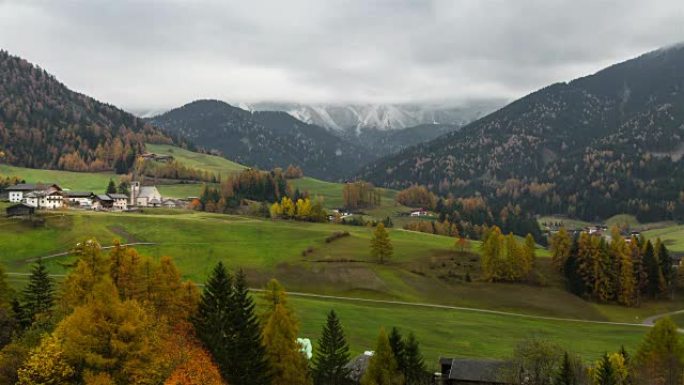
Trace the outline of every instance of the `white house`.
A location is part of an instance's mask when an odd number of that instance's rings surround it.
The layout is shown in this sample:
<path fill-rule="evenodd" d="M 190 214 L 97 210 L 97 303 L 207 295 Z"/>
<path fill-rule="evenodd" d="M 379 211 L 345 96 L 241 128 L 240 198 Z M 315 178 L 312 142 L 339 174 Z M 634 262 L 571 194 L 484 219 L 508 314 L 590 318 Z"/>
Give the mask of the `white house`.
<path fill-rule="evenodd" d="M 55 209 L 63 207 L 63 196 L 62 189 L 56 184 L 45 185 L 41 184 L 18 184 L 18 185 L 7 187 L 9 201 L 13 203 L 23 203 L 32 207 L 40 209 Z"/>
<path fill-rule="evenodd" d="M 424 209 L 418 209 L 420 210 L 415 210 L 410 213 L 411 218 L 412 217 L 416 217 L 427 216 L 428 214 L 428 212 Z"/>
<path fill-rule="evenodd" d="M 112 207 L 112 208 L 116 210 L 120 210 L 124 211 L 127 210 L 129 197 L 123 194 L 108 194 L 109 197 L 113 200 Z"/>
<path fill-rule="evenodd" d="M 30 192 L 24 195 L 24 198 L 22 199 L 22 203 L 40 209 L 58 209 L 63 207 L 63 193 L 60 191 L 36 191 L 34 192 Z"/>
<path fill-rule="evenodd" d="M 55 191 L 63 191 L 58 185 L 54 184 L 44 185 L 46 184 L 18 184 L 16 185 L 7 187 L 5 190 L 8 192 L 8 198 L 10 202 L 14 203 L 18 203 L 22 202 L 26 194 L 33 192 L 44 192 L 51 193 Z"/>
<path fill-rule="evenodd" d="M 141 186 L 139 182 L 135 181 L 131 183 L 131 192 L 129 204 L 133 206 L 148 207 L 159 207 L 162 203 L 163 200 L 161 195 L 158 190 L 155 186 Z"/>

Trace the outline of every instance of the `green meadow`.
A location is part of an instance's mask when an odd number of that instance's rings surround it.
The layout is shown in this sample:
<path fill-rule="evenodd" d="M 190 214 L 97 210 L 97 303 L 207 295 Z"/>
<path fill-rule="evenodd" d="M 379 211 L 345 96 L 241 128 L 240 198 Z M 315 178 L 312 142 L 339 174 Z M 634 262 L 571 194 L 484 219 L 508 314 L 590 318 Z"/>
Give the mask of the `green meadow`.
<path fill-rule="evenodd" d="M 382 189 L 382 205 L 364 213 L 371 218 L 392 217 L 396 228 L 389 230 L 395 254 L 387 264 L 380 264 L 369 256 L 371 228 L 280 220 L 179 210 L 147 209 L 140 213 L 104 213 L 59 210 L 45 215 L 45 224 L 36 227 L 16 219 L 0 218 L 0 263 L 11 273 L 28 273 L 33 259 L 68 251 L 78 242 L 93 237 L 103 244 L 145 242 L 154 244 L 135 246 L 139 252 L 152 257 L 171 256 L 186 278 L 201 284 L 217 262 L 222 261 L 232 270 L 245 269 L 251 287 L 262 288 L 269 279 L 276 278 L 290 291 L 345 297 L 349 300 L 315 298 L 292 295 L 291 301 L 300 318 L 303 336 L 316 339 L 327 311 L 333 308 L 340 314 L 355 353 L 371 349 L 379 328 L 396 326 L 416 333 L 429 362 L 434 363 L 438 356 L 507 357 L 521 339 L 536 337 L 547 338 L 592 360 L 604 352 L 618 349 L 622 345 L 633 349 L 646 331 L 645 327 L 563 321 L 430 307 L 361 302 L 356 299 L 388 300 L 483 309 L 537 316 L 599 321 L 639 323 L 648 316 L 684 308 L 684 300 L 648 303 L 636 309 L 590 303 L 568 293 L 556 272 L 552 270 L 546 249 L 538 248 L 537 270 L 544 279 L 538 285 L 489 283 L 479 280 L 479 242 L 471 242 L 469 251 L 456 251 L 453 238 L 401 230 L 409 208 L 394 203 L 395 191 Z M 113 174 L 34 170 L 0 165 L 0 175 L 18 175 L 30 182 L 54 182 L 75 190 L 102 191 Z M 227 175 L 244 167 L 217 156 L 195 153 L 172 146 L 148 145 L 148 151 L 169 155 L 189 166 Z M 342 184 L 305 177 L 290 181 L 292 186 L 321 199 L 328 209 L 342 206 Z M 645 232 L 648 238 L 661 237 L 674 252 L 684 252 L 684 226 L 670 226 Z M 165 197 L 199 196 L 202 184 L 171 184 L 157 186 Z M 74 256 L 49 257 L 46 262 L 52 274 L 65 275 Z M 26 277 L 11 275 L 10 280 L 15 288 L 21 287 Z M 636 225 L 629 216 L 612 218 L 614 223 Z M 332 233 L 346 231 L 350 234 L 331 242 L 325 241 Z M 0 210 L 8 204 L 0 203 Z"/>

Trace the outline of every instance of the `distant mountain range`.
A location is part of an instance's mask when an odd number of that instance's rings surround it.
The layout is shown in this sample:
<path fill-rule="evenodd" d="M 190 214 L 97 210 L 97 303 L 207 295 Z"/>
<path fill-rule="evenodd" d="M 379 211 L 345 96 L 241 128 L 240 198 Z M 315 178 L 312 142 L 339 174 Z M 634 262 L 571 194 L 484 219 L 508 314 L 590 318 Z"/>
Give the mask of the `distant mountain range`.
<path fill-rule="evenodd" d="M 510 203 L 541 214 L 560 213 L 592 219 L 624 212 L 636 214 L 641 220 L 684 218 L 684 52 L 684 44 L 655 51 L 605 69 L 595 74 L 566 83 L 557 83 L 526 96 L 483 118 L 435 140 L 415 146 L 367 165 L 357 176 L 384 186 L 399 188 L 415 183 L 424 184 L 443 194 L 471 195 L 478 194 L 503 203 Z"/>
<path fill-rule="evenodd" d="M 437 124 L 461 126 L 473 121 L 503 106 L 505 101 L 497 100 L 483 100 L 485 101 L 470 102 L 459 105 L 400 104 L 308 104 L 286 103 L 256 103 L 252 104 L 244 103 L 238 105 L 242 108 L 253 111 L 284 111 L 302 121 L 336 131 L 349 131 L 360 133 L 365 129 L 382 130 L 400 129 L 429 124 Z"/>
<path fill-rule="evenodd" d="M 301 167 L 306 175 L 329 180 L 335 180 L 350 174 L 359 167 L 374 158 L 368 150 L 357 143 L 348 141 L 323 128 L 302 122 L 284 112 L 272 111 L 250 112 L 217 100 L 198 100 L 149 119 L 149 122 L 175 135 L 179 135 L 194 143 L 207 149 L 217 150 L 230 159 L 246 165 L 266 169 L 277 167 L 286 167 L 291 164 Z"/>
<path fill-rule="evenodd" d="M 99 171 L 115 169 L 120 172 L 125 172 L 131 167 L 137 154 L 143 151 L 145 142 L 172 143 L 172 139 L 158 129 L 146 123 L 141 119 L 111 105 L 103 103 L 85 95 L 72 91 L 45 71 L 20 58 L 0 50 L 0 150 L 7 156 L 2 161 L 14 165 L 34 168 L 59 169 L 78 171 Z"/>
<path fill-rule="evenodd" d="M 382 156 L 391 154 L 459 128 L 459 126 L 431 124 L 395 130 L 363 129 L 359 131 L 336 131 L 303 122 L 283 111 L 248 111 L 217 100 L 199 100 L 148 119 L 150 123 L 173 135 L 177 135 L 207 150 L 217 150 L 227 158 L 243 164 L 266 169 L 277 167 L 286 167 L 290 164 L 301 167 L 306 175 L 328 180 L 339 180 L 348 177 L 365 164 Z"/>

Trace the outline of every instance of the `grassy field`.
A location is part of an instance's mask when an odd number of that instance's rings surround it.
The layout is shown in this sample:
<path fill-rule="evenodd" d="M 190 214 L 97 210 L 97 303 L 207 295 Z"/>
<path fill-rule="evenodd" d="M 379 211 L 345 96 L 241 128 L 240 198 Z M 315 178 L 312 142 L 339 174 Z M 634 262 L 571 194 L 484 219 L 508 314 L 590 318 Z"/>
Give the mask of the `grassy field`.
<path fill-rule="evenodd" d="M 219 156 L 198 153 L 170 145 L 150 144 L 148 142 L 145 146 L 148 151 L 159 154 L 169 155 L 173 156 L 175 160 L 189 167 L 208 171 L 215 174 L 219 174 L 224 177 L 232 173 L 245 169 L 246 167 Z"/>
<path fill-rule="evenodd" d="M 27 183 L 56 183 L 73 191 L 92 191 L 98 193 L 104 192 L 110 179 L 118 180 L 118 176 L 113 173 L 87 173 L 51 170 L 28 169 L 26 168 L 16 167 L 0 164 L 0 175 L 7 176 L 16 176 L 26 180 Z"/>
<path fill-rule="evenodd" d="M 678 253 L 684 253 L 684 225 L 676 225 L 663 228 L 651 230 L 644 232 L 644 236 L 650 239 L 660 238 L 663 241 L 670 251 Z"/>
<path fill-rule="evenodd" d="M 477 254 L 456 252 L 451 238 L 395 229 L 390 231 L 395 253 L 389 264 L 379 264 L 369 256 L 371 228 L 272 220 L 178 210 L 147 210 L 143 213 L 104 213 L 68 211 L 49 215 L 44 227 L 34 228 L 13 219 L 0 218 L 0 260 L 11 272 L 28 272 L 30 265 L 27 260 L 69 250 L 75 243 L 92 236 L 105 245 L 112 244 L 115 238 L 124 242 L 151 242 L 157 245 L 137 247 L 140 252 L 155 257 L 170 255 L 188 279 L 201 283 L 218 260 L 233 268 L 245 268 L 252 286 L 259 287 L 275 276 L 290 290 L 323 294 L 433 303 L 456 306 L 473 307 L 540 315 L 598 320 L 632 320 L 637 314 L 616 306 L 598 307 L 569 294 L 564 289 L 556 273 L 552 272 L 548 258 L 539 258 L 537 263 L 540 274 L 545 277 L 546 287 L 518 284 L 495 284 L 477 281 L 481 270 Z M 48 264 L 53 273 L 64 274 L 62 263 L 71 261 L 69 257 L 49 259 Z M 325 239 L 335 231 L 350 231 L 350 236 L 328 243 Z M 682 305 L 678 302 L 668 302 L 663 310 L 668 311 Z M 474 282 L 467 282 L 465 276 L 467 271 Z M 477 251 L 479 243 L 473 242 L 472 249 Z"/>
<path fill-rule="evenodd" d="M 597 360 L 605 351 L 617 351 L 622 344 L 633 353 L 647 329 L 643 327 L 592 324 L 556 321 L 542 321 L 525 318 L 442 309 L 430 309 L 391 305 L 371 305 L 358 303 L 290 297 L 302 323 L 302 335 L 314 340 L 318 338 L 327 313 L 331 308 L 336 311 L 344 326 L 354 353 L 360 353 L 366 350 L 373 350 L 376 336 L 381 327 L 388 329 L 395 326 L 405 333 L 412 331 L 416 334 L 429 366 L 434 369 L 440 356 L 457 357 L 505 358 L 510 357 L 516 344 L 527 338 L 543 338 L 554 342 L 568 350 L 580 354 L 587 360 Z"/>

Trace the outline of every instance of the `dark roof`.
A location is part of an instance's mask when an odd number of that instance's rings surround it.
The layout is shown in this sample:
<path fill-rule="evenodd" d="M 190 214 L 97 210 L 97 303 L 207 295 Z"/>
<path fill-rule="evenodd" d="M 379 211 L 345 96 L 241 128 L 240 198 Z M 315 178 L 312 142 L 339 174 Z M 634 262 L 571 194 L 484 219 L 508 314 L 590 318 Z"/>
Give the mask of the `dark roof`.
<path fill-rule="evenodd" d="M 506 371 L 511 365 L 509 361 L 493 360 L 467 359 L 451 359 L 451 366 L 447 379 L 464 381 L 494 383 L 507 383 L 502 378 Z M 449 359 L 441 359 L 440 362 L 443 363 Z"/>
<path fill-rule="evenodd" d="M 36 189 L 36 185 L 34 184 L 19 184 L 11 186 L 10 186 L 5 189 L 7 191 L 32 191 Z"/>
<path fill-rule="evenodd" d="M 112 201 L 112 197 L 111 199 L 108 195 L 103 194 L 100 194 L 96 195 L 96 197 L 98 200 L 105 201 Z"/>
<path fill-rule="evenodd" d="M 11 206 L 6 207 L 6 212 L 8 217 L 14 216 L 18 216 L 26 213 L 33 214 L 35 211 L 35 207 L 27 205 L 23 203 L 19 203 Z"/>
<path fill-rule="evenodd" d="M 64 194 L 68 197 L 89 197 L 93 195 L 93 193 L 91 192 L 85 192 L 73 191 L 69 191 Z"/>
<path fill-rule="evenodd" d="M 110 198 L 115 199 L 129 199 L 127 198 L 129 197 L 124 194 L 107 194 Z"/>
<path fill-rule="evenodd" d="M 370 360 L 372 356 L 364 354 L 362 354 L 353 358 L 344 368 L 349 369 L 349 378 L 356 382 L 360 382 L 361 378 L 369 366 Z"/>

